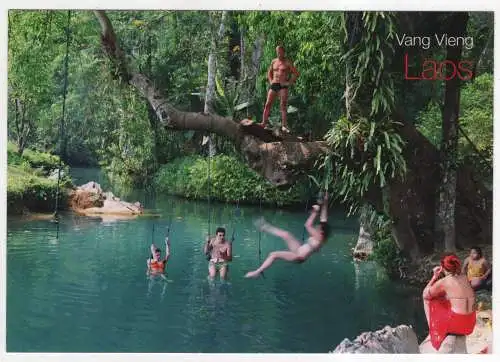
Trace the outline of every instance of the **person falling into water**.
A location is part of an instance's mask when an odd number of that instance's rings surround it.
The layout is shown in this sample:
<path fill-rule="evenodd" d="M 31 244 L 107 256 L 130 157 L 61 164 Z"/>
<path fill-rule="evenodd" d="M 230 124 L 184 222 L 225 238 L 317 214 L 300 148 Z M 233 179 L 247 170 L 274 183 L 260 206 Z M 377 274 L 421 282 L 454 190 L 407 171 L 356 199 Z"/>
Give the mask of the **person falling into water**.
<path fill-rule="evenodd" d="M 282 131 L 288 133 L 290 132 L 287 125 L 287 111 L 288 87 L 294 84 L 298 78 L 299 74 L 292 62 L 285 57 L 285 50 L 283 46 L 280 45 L 276 47 L 277 58 L 273 59 L 267 73 L 267 75 L 270 85 L 263 113 L 262 123 L 259 125 L 265 128 L 267 127 L 269 117 L 272 105 L 277 95 L 279 95 L 280 99 L 280 106 L 282 122 Z"/>
<path fill-rule="evenodd" d="M 228 268 L 228 264 L 232 259 L 232 243 L 227 241 L 225 238 L 225 229 L 221 227 L 216 229 L 216 234 L 214 238 L 208 236 L 204 246 L 204 251 L 205 255 L 209 256 L 209 264 L 208 268 L 209 272 L 209 279 L 213 281 L 216 276 L 217 272 L 219 272 L 220 277 L 223 281 L 227 279 Z"/>
<path fill-rule="evenodd" d="M 244 276 L 247 278 L 253 278 L 257 277 L 266 269 L 270 267 L 275 260 L 280 259 L 285 260 L 290 262 L 301 263 L 308 259 L 313 253 L 318 251 L 325 243 L 329 234 L 329 226 L 327 221 L 328 195 L 326 192 L 323 200 L 320 205 L 313 205 L 311 213 L 305 224 L 306 229 L 309 234 L 309 237 L 306 243 L 302 244 L 289 232 L 275 227 L 268 223 L 262 218 L 257 221 L 256 225 L 260 230 L 271 234 L 281 238 L 285 241 L 288 247 L 289 251 L 277 251 L 271 252 L 259 268 L 254 271 L 249 272 Z M 320 222 L 318 226 L 313 225 L 318 213 L 321 208 Z"/>
<path fill-rule="evenodd" d="M 165 239 L 165 247 L 166 253 L 163 259 L 161 257 L 161 249 L 157 248 L 154 243 L 151 246 L 151 257 L 147 259 L 147 275 L 154 277 L 155 276 L 160 276 L 164 279 L 166 279 L 164 274 L 167 263 L 170 257 L 170 241 L 168 235 Z"/>

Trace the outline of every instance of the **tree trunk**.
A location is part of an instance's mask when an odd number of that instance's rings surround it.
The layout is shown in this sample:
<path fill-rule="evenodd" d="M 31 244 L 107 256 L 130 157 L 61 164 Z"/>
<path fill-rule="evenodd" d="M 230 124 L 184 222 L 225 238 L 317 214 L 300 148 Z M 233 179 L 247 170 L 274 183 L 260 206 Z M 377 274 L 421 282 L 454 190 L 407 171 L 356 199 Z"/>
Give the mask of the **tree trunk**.
<path fill-rule="evenodd" d="M 225 27 L 225 20 L 227 15 L 227 11 L 223 11 L 218 31 L 215 35 L 213 32 L 211 39 L 211 44 L 208 61 L 208 73 L 207 88 L 205 94 L 205 98 L 204 113 L 209 114 L 214 113 L 215 86 L 217 70 L 217 47 L 223 36 Z M 215 21 L 215 15 L 212 20 Z"/>
<path fill-rule="evenodd" d="M 370 255 L 373 251 L 374 244 L 372 238 L 372 230 L 365 216 L 359 218 L 360 225 L 357 242 L 355 247 L 353 250 L 353 256 L 358 259 L 364 259 Z M 345 63 L 346 68 L 345 77 L 345 87 L 344 96 L 345 100 L 346 118 L 351 119 L 356 113 L 355 92 L 356 87 L 352 76 L 355 64 L 347 60 Z M 347 50 L 351 49 L 357 44 L 360 39 L 360 34 L 361 28 L 360 24 L 361 20 L 361 13 L 357 12 L 350 12 L 346 14 L 346 26 L 348 37 L 347 44 L 348 48 Z M 365 205 L 363 207 L 365 208 L 369 205 Z"/>
<path fill-rule="evenodd" d="M 120 71 L 121 79 L 131 85 L 150 103 L 163 127 L 175 130 L 210 131 L 219 135 L 223 135 L 234 142 L 237 150 L 243 155 L 248 166 L 260 174 L 275 186 L 290 186 L 295 180 L 297 174 L 314 168 L 314 162 L 328 151 L 327 143 L 321 141 L 307 142 L 299 142 L 274 138 L 258 127 L 245 126 L 230 119 L 213 114 L 204 114 L 179 111 L 169 104 L 163 94 L 142 74 L 127 69 L 125 58 L 118 45 L 111 23 L 103 11 L 94 11 L 101 25 L 103 46 L 107 55 Z M 435 221 L 435 212 L 437 204 L 437 185 L 439 185 L 439 155 L 436 149 L 410 122 L 406 122 L 400 114 L 394 114 L 393 119 L 403 124 L 397 131 L 407 144 L 403 150 L 408 169 L 405 181 L 392 180 L 388 186 L 387 201 L 397 240 L 409 254 L 416 255 L 415 250 L 426 252 L 433 249 Z M 482 185 L 469 165 L 463 165 L 458 169 L 457 176 L 456 215 L 458 243 L 491 243 L 492 217 L 492 192 Z M 384 210 L 381 190 L 373 186 L 367 194 L 366 200 L 380 212 Z"/>
<path fill-rule="evenodd" d="M 446 81 L 442 128 L 441 159 L 441 186 L 439 196 L 439 203 L 436 224 L 437 246 L 441 248 L 443 244 L 446 251 L 455 251 L 456 247 L 455 222 L 456 189 L 457 181 L 458 128 L 459 107 L 460 99 L 460 78 L 452 73 L 450 67 L 448 67 L 448 74 L 454 77 L 450 80 Z M 465 35 L 468 18 L 468 13 L 465 12 L 461 13 L 456 13 L 451 16 L 449 35 L 460 37 Z M 447 46 L 447 59 L 457 65 L 461 59 L 462 47 L 460 41 L 457 46 L 451 47 Z"/>
<path fill-rule="evenodd" d="M 227 15 L 227 11 L 223 11 L 220 22 L 219 28 L 217 34 L 212 33 L 210 51 L 208 61 L 208 73 L 207 86 L 205 95 L 204 114 L 210 114 L 214 113 L 214 108 L 217 67 L 217 50 L 219 42 L 221 41 L 224 33 L 225 21 Z M 216 147 L 213 139 L 209 134 L 208 139 L 209 155 L 212 156 L 216 154 Z M 211 20 L 215 21 L 215 16 L 213 16 Z"/>
<path fill-rule="evenodd" d="M 15 124 L 16 128 L 17 148 L 17 152 L 19 156 L 22 156 L 27 143 L 27 141 L 32 129 L 32 122 L 26 118 L 26 110 L 23 104 L 19 98 L 15 98 Z"/>

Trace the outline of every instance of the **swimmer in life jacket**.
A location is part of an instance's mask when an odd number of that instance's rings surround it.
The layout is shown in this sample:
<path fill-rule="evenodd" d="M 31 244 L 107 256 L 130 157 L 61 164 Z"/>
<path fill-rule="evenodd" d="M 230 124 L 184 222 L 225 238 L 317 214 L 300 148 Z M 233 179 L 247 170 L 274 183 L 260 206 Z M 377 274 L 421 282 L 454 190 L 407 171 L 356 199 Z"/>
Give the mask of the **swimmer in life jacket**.
<path fill-rule="evenodd" d="M 306 229 L 309 233 L 309 237 L 306 243 L 302 244 L 289 232 L 273 226 L 265 221 L 263 218 L 257 221 L 256 225 L 260 230 L 279 237 L 285 241 L 289 250 L 283 251 L 277 251 L 271 252 L 259 268 L 254 271 L 249 272 L 244 276 L 247 278 L 253 278 L 257 277 L 266 269 L 270 267 L 275 260 L 280 259 L 291 262 L 301 263 L 308 259 L 312 254 L 320 250 L 325 243 L 329 234 L 329 226 L 327 222 L 328 194 L 326 192 L 324 198 L 321 203 L 322 206 L 314 205 L 310 215 L 305 224 Z M 313 224 L 320 210 L 321 208 L 320 222 L 316 228 Z"/>
<path fill-rule="evenodd" d="M 154 245 L 154 242 L 151 246 L 151 257 L 147 259 L 147 275 L 163 275 L 165 271 L 166 265 L 170 256 L 170 243 L 168 235 L 165 239 L 165 243 L 166 253 L 163 259 L 161 257 L 161 250 Z"/>

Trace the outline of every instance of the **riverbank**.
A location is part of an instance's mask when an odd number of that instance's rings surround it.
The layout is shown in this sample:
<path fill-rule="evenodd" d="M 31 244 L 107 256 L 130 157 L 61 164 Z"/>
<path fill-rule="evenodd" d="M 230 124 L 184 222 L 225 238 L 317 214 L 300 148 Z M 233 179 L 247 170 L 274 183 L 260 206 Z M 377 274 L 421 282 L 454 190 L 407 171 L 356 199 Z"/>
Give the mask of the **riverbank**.
<path fill-rule="evenodd" d="M 235 157 L 221 154 L 210 158 L 194 155 L 177 158 L 160 168 L 156 174 L 154 181 L 155 188 L 158 192 L 193 200 L 207 200 L 210 196 L 211 200 L 227 203 L 235 203 L 251 205 L 273 206 L 283 208 L 297 208 L 304 207 L 305 201 L 316 196 L 318 191 L 306 177 L 300 178 L 288 189 L 282 189 L 272 186 L 269 182 L 252 170 L 244 163 Z"/>
<path fill-rule="evenodd" d="M 466 345 L 467 353 L 471 354 L 486 353 L 492 353 L 493 334 L 492 319 L 492 309 L 493 307 L 491 290 L 480 290 L 476 292 L 477 314 L 476 326 L 472 334 L 466 337 Z M 432 275 L 432 269 L 440 263 L 441 253 L 436 253 L 420 259 L 416 266 L 407 271 L 405 277 L 403 278 L 404 282 L 421 287 L 423 289 L 430 279 Z M 492 260 L 492 244 L 488 245 L 478 245 L 482 250 L 485 257 L 491 262 Z M 468 248 L 463 250 L 457 250 L 456 254 L 462 262 L 469 256 L 470 251 Z M 433 353 L 427 351 L 428 346 L 421 346 L 421 353 Z"/>
<path fill-rule="evenodd" d="M 18 215 L 30 212 L 36 212 L 49 213 L 55 210 L 58 187 L 58 178 L 60 177 L 59 187 L 60 209 L 65 209 L 67 202 L 65 189 L 71 188 L 71 181 L 68 175 L 68 167 L 63 164 L 59 175 L 59 157 L 51 154 L 37 151 L 30 149 L 25 149 L 21 156 L 18 152 L 17 147 L 10 141 L 7 148 L 8 163 L 7 174 L 8 178 L 7 187 L 7 213 L 11 215 Z"/>

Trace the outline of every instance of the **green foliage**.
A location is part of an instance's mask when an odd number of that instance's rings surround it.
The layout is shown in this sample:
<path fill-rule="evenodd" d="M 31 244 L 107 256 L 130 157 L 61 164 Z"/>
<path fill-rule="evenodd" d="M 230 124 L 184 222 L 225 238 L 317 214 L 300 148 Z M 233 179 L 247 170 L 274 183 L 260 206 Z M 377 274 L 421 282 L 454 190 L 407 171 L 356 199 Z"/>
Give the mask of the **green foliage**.
<path fill-rule="evenodd" d="M 383 227 L 372 234 L 372 238 L 374 245 L 373 253 L 371 254 L 370 259 L 375 261 L 386 270 L 389 275 L 398 275 L 402 267 L 407 264 L 407 258 L 404 257 L 393 238 L 391 232 L 390 227 Z"/>
<path fill-rule="evenodd" d="M 156 188 L 160 192 L 197 199 L 207 199 L 210 192 L 212 199 L 227 202 L 259 203 L 261 199 L 263 204 L 274 204 L 280 206 L 300 202 L 307 196 L 307 184 L 306 180 L 297 183 L 289 190 L 285 191 L 279 190 L 268 183 L 261 177 L 235 158 L 227 155 L 218 155 L 210 159 L 198 156 L 190 156 L 177 159 L 170 163 L 161 167 L 155 179 Z M 210 175 L 209 172 L 209 161 L 210 163 Z"/>
<path fill-rule="evenodd" d="M 49 153 L 37 151 L 32 149 L 26 149 L 20 157 L 17 151 L 17 147 L 13 142 L 8 142 L 7 147 L 8 164 L 11 165 L 19 165 L 17 166 L 25 165 L 24 167 L 39 169 L 47 175 L 53 170 L 56 170 L 59 166 L 59 157 L 55 155 Z"/>
<path fill-rule="evenodd" d="M 459 160 L 462 162 L 471 162 L 478 166 L 482 164 L 489 169 L 486 173 L 491 174 L 493 158 L 493 76 L 490 74 L 484 74 L 475 78 L 475 80 L 469 83 L 461 90 L 460 109 L 459 121 L 462 128 L 474 145 L 473 147 L 460 132 L 459 134 Z M 441 145 L 442 133 L 442 115 L 439 103 L 435 102 L 430 102 L 424 110 L 417 117 L 418 124 L 417 128 L 439 149 Z M 478 149 L 479 156 L 474 148 L 474 146 Z M 484 164 L 483 159 L 487 160 L 486 165 Z"/>
<path fill-rule="evenodd" d="M 388 119 L 376 122 L 365 119 L 349 120 L 341 117 L 333 126 L 325 137 L 331 148 L 331 153 L 326 157 L 325 164 L 332 163 L 333 177 L 333 187 L 336 195 L 349 205 L 351 213 L 356 212 L 364 195 L 372 187 L 384 189 L 390 180 L 396 178 L 403 178 L 406 172 L 406 162 L 402 154 L 404 143 L 396 131 L 399 124 Z"/>
<path fill-rule="evenodd" d="M 360 41 L 351 48 L 342 56 L 342 60 L 349 64 L 354 64 L 351 85 L 354 88 L 350 102 L 358 102 L 369 107 L 369 114 L 357 114 L 357 116 L 363 115 L 373 117 L 380 115 L 384 117 L 393 110 L 395 99 L 393 78 L 387 68 L 390 66 L 393 57 L 396 32 L 395 21 L 395 14 L 391 12 L 363 12 L 362 18 L 363 24 Z M 344 26 L 345 41 L 347 41 L 347 30 Z"/>
<path fill-rule="evenodd" d="M 55 206 L 55 202 L 57 191 L 57 178 L 49 179 L 47 176 L 59 167 L 59 158 L 53 155 L 36 151 L 31 149 L 26 149 L 22 156 L 18 155 L 17 148 L 13 143 L 9 142 L 7 146 L 7 151 L 8 167 L 7 174 L 8 178 L 7 191 L 8 213 L 14 213 L 21 212 L 24 206 L 30 210 L 43 211 L 53 211 Z M 60 189 L 60 196 L 64 202 L 66 195 L 64 188 L 71 186 L 71 180 L 68 176 L 68 167 L 63 164 L 63 171 L 65 175 L 61 178 Z"/>

